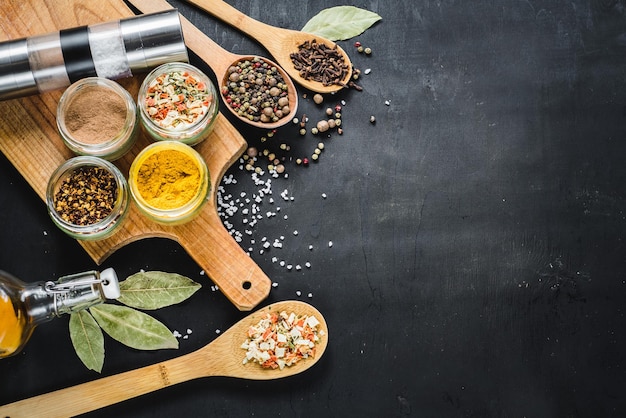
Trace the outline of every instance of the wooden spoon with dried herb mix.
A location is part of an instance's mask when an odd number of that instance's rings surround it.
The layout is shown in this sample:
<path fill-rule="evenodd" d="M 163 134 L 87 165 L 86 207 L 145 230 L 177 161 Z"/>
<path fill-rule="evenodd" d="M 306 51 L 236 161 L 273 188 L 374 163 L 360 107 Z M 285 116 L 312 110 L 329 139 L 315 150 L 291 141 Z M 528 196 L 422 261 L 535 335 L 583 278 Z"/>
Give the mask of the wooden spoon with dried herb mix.
<path fill-rule="evenodd" d="M 0 407 L 0 416 L 14 418 L 38 416 L 45 416 L 49 418 L 79 415 L 176 384 L 202 377 L 219 376 L 258 380 L 278 379 L 300 373 L 312 367 L 322 356 L 328 344 L 328 330 L 326 322 L 321 313 L 311 305 L 301 301 L 284 301 L 272 304 L 245 317 L 208 345 L 194 352 L 159 363 L 20 401 Z M 300 360 L 293 365 L 282 368 L 266 368 L 252 361 L 244 362 L 247 352 L 242 346 L 248 344 L 250 328 L 259 329 L 259 325 L 267 317 L 280 316 L 281 312 L 285 312 L 287 317 L 292 315 L 298 320 L 316 318 L 308 324 L 314 324 L 315 334 L 319 337 L 313 345 L 314 354 Z M 307 338 L 302 331 L 303 338 Z"/>
<path fill-rule="evenodd" d="M 221 0 L 184 0 L 199 7 L 212 15 L 254 38 L 266 48 L 274 58 L 297 83 L 312 91 L 320 93 L 330 93 L 338 91 L 347 85 L 350 80 L 352 71 L 352 64 L 345 51 L 332 41 L 319 36 L 300 31 L 276 27 L 267 24 L 256 20 L 248 16 Z"/>
<path fill-rule="evenodd" d="M 282 126 L 293 119 L 296 113 L 298 105 L 298 95 L 293 81 L 284 69 L 272 61 L 264 57 L 234 54 L 222 48 L 181 15 L 181 21 L 186 45 L 210 66 L 218 80 L 220 93 L 224 102 L 231 113 L 244 122 L 256 127 L 270 130 Z M 172 9 L 171 5 L 164 0 L 129 0 L 131 4 L 143 13 L 150 13 Z M 260 78 L 273 80 L 276 85 L 257 85 L 255 81 Z M 252 77 L 257 74 L 254 81 L 241 77 L 234 80 L 233 72 Z M 245 82 L 248 86 L 241 89 L 238 85 Z"/>

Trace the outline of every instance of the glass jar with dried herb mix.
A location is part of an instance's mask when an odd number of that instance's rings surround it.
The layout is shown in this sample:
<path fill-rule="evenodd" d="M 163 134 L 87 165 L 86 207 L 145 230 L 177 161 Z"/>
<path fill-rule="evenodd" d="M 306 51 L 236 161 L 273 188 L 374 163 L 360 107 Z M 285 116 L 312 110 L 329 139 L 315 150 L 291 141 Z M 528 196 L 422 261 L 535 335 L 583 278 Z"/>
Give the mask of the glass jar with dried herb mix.
<path fill-rule="evenodd" d="M 112 234 L 122 222 L 127 213 L 129 202 L 128 183 L 118 168 L 108 161 L 97 157 L 85 156 L 79 156 L 68 160 L 64 163 L 51 175 L 46 192 L 46 202 L 51 219 L 59 228 L 72 237 L 82 240 L 93 240 L 105 238 Z"/>
<path fill-rule="evenodd" d="M 213 128 L 218 112 L 218 102 L 214 85 L 208 77 L 196 67 L 185 63 L 168 63 L 156 68 L 146 76 L 139 90 L 138 99 L 139 114 L 142 124 L 149 135 L 156 140 L 176 140 L 192 146 L 200 142 L 207 137 Z"/>
<path fill-rule="evenodd" d="M 160 141 L 150 145 L 140 152 L 132 163 L 129 172 L 129 185 L 132 197 L 138 207 L 149 219 L 162 224 L 180 224 L 189 221 L 199 214 L 202 208 L 208 199 L 210 187 L 210 178 L 207 166 L 201 155 L 190 146 L 176 141 Z"/>
<path fill-rule="evenodd" d="M 67 146 L 78 155 L 89 155 L 104 158 L 111 161 L 118 159 L 130 150 L 136 139 L 138 127 L 136 105 L 131 95 L 117 82 L 98 77 L 90 77 L 78 81 L 72 84 L 62 95 L 57 108 L 57 126 L 62 138 Z"/>

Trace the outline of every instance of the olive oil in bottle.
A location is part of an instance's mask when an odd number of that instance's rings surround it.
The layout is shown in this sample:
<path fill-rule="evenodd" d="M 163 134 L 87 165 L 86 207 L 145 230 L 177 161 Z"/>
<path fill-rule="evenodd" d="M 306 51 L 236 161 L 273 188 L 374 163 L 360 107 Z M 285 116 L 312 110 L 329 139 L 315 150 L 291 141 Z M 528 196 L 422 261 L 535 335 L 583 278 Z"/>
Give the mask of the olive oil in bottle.
<path fill-rule="evenodd" d="M 6 272 L 0 271 L 0 358 L 8 357 L 20 352 L 30 338 L 35 328 L 40 324 L 62 315 L 86 309 L 92 306 L 102 303 L 107 299 L 116 299 L 119 295 L 119 284 L 115 271 L 109 268 L 101 272 L 91 271 L 63 277 L 55 281 L 31 283 L 25 283 Z"/>

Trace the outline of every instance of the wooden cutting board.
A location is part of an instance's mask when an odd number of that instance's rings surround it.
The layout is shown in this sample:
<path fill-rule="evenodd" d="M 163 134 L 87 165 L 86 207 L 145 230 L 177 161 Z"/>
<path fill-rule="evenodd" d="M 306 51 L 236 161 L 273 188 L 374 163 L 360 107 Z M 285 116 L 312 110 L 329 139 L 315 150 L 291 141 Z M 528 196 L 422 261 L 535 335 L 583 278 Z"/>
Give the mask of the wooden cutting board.
<path fill-rule="evenodd" d="M 211 176 L 211 199 L 198 218 L 181 226 L 163 226 L 147 220 L 132 203 L 129 215 L 116 233 L 107 239 L 93 242 L 78 241 L 98 265 L 117 249 L 131 242 L 148 237 L 165 237 L 177 241 L 239 310 L 251 310 L 268 296 L 272 282 L 239 246 L 224 227 L 217 212 L 217 187 L 225 172 L 247 147 L 246 141 L 225 117 L 220 113 L 212 134 L 195 148 L 206 160 Z M 74 155 L 63 143 L 56 128 L 56 109 L 62 90 L 29 97 L 0 102 L 0 149 L 44 201 L 48 178 L 61 163 Z M 0 41 L 53 32 L 62 29 L 108 21 L 134 15 L 122 1 L 81 0 L 11 0 L 0 7 Z M 142 132 L 131 152 L 115 163 L 126 176 L 133 159 L 151 141 Z M 144 74 L 118 81 L 135 97 Z M 46 210 L 44 202 L 41 210 Z"/>

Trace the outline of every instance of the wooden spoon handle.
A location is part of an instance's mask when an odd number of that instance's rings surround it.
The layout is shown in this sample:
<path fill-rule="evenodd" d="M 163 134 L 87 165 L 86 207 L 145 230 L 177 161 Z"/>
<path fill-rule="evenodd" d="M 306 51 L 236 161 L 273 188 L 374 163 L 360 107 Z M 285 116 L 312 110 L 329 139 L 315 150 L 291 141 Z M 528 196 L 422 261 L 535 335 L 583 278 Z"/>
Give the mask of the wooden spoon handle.
<path fill-rule="evenodd" d="M 268 39 L 268 37 L 281 34 L 279 33 L 285 29 L 277 28 L 254 19 L 243 13 L 229 4 L 221 0 L 185 0 L 195 5 L 228 24 L 236 28 L 258 40 Z"/>
<path fill-rule="evenodd" d="M 197 367 L 198 357 L 194 352 L 171 360 L 99 379 L 74 386 L 11 403 L 0 407 L 0 416 L 13 418 L 28 417 L 45 417 L 50 418 L 75 416 L 161 389 L 165 387 L 200 377 L 205 368 Z"/>
<path fill-rule="evenodd" d="M 181 24 L 183 28 L 183 33 L 186 45 L 208 65 L 209 65 L 219 80 L 233 62 L 237 60 L 238 56 L 224 49 L 195 26 L 188 20 L 184 16 L 180 15 Z M 144 13 L 152 13 L 171 9 L 174 7 L 164 0 L 132 0 L 133 5 Z"/>

